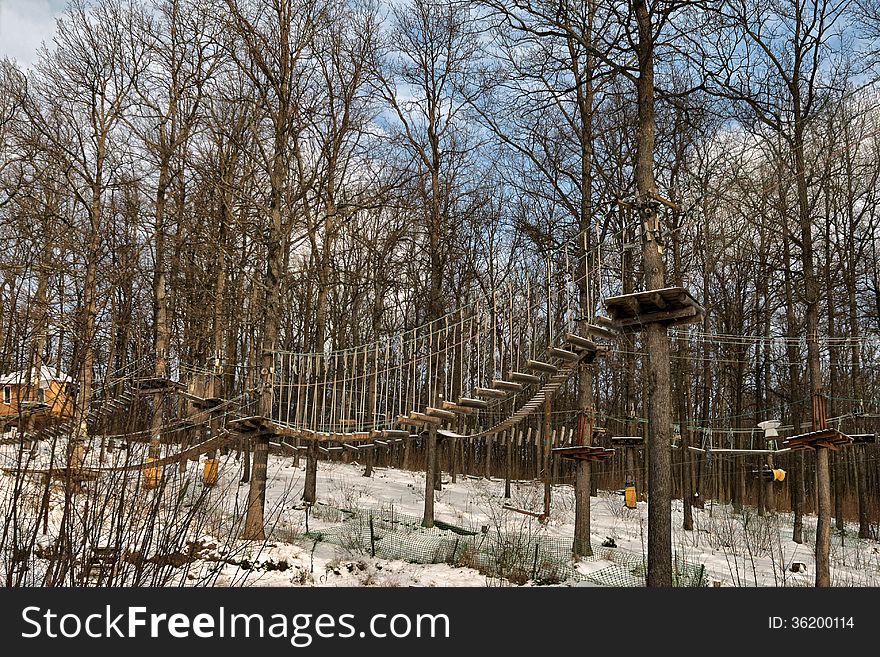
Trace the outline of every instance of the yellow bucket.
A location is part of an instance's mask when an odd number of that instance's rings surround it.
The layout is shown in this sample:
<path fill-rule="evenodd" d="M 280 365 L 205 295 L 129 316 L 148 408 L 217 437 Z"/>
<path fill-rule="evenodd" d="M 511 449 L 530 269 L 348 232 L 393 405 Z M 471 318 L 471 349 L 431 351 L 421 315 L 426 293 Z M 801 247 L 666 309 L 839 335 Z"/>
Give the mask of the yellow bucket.
<path fill-rule="evenodd" d="M 777 481 L 782 481 L 785 479 L 786 473 L 784 470 L 780 469 L 774 469 L 773 472 L 774 480 Z"/>
<path fill-rule="evenodd" d="M 636 500 L 636 490 L 635 486 L 627 486 L 625 489 L 625 506 L 628 508 L 633 509 L 637 507 Z"/>
<path fill-rule="evenodd" d="M 203 469 L 203 484 L 210 487 L 216 485 L 218 480 L 219 466 L 219 459 L 207 459 Z"/>
<path fill-rule="evenodd" d="M 143 487 L 149 489 L 156 488 L 159 484 L 161 473 L 161 467 L 159 466 L 151 467 L 149 466 L 144 468 L 143 475 Z M 145 462 L 150 463 L 156 460 L 154 457 L 147 457 Z"/>

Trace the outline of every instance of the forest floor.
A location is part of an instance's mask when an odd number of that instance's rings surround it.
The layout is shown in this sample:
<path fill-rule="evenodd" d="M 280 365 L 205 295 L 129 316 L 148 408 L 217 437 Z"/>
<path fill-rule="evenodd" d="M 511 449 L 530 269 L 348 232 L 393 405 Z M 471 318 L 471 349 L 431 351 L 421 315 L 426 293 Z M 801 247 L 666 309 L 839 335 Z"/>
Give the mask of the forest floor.
<path fill-rule="evenodd" d="M 339 528 L 345 526 L 353 511 L 382 518 L 422 518 L 425 473 L 389 468 L 375 468 L 372 478 L 363 477 L 360 463 L 319 462 L 316 505 L 308 513 L 301 501 L 304 473 L 291 456 L 270 455 L 266 499 L 267 541 L 238 541 L 249 485 L 239 483 L 241 468 L 233 454 L 222 457 L 218 484 L 205 489 L 200 482 L 205 458 L 187 463 L 184 473 L 171 465 L 167 491 L 178 501 L 178 514 L 196 509 L 197 522 L 185 522 L 186 544 L 199 546 L 162 583 L 227 586 L 419 586 L 592 585 L 590 574 L 623 563 L 643 560 L 647 541 L 647 503 L 639 502 L 636 509 L 626 509 L 620 491 L 600 491 L 591 500 L 591 530 L 594 558 L 567 562 L 565 572 L 553 580 L 537 580 L 528 574 L 511 580 L 482 569 L 444 563 L 413 563 L 406 559 L 372 557 L 370 540 L 339 540 Z M 694 530 L 682 530 L 682 501 L 673 501 L 673 548 L 677 558 L 703 567 L 708 586 L 812 586 L 814 577 L 813 540 L 816 517 L 804 517 L 804 544 L 793 543 L 791 513 L 758 514 L 754 508 L 736 514 L 730 506 L 707 502 L 704 509 L 694 508 Z M 534 481 L 512 482 L 511 499 L 503 499 L 504 480 L 459 476 L 454 484 L 444 472 L 442 490 L 436 493 L 435 518 L 450 529 L 424 536 L 412 535 L 435 546 L 456 538 L 455 530 L 498 533 L 535 541 L 555 542 L 566 550 L 574 531 L 574 492 L 571 485 L 554 485 L 550 520 L 545 523 L 504 506 L 536 512 L 543 506 L 543 483 Z M 880 542 L 856 538 L 856 527 L 849 525 L 845 533 L 835 532 L 832 539 L 832 578 L 834 586 L 880 586 Z M 36 549 L 50 545 L 58 530 L 62 505 L 60 491 L 54 490 L 47 533 L 37 532 Z M 0 477 L 0 502 L 9 507 L 15 477 L 6 470 Z M 109 452 L 109 463 L 140 458 L 141 444 L 128 449 Z M 9 444 L 0 446 L 1 466 L 8 468 L 16 464 L 16 447 Z M 26 467 L 45 467 L 50 456 L 43 445 Z M 21 512 L 22 529 L 34 522 L 33 513 Z M 163 548 L 159 541 L 150 549 L 159 554 Z M 39 563 L 33 564 L 34 574 L 42 570 Z M 334 535 L 336 540 L 319 540 Z"/>

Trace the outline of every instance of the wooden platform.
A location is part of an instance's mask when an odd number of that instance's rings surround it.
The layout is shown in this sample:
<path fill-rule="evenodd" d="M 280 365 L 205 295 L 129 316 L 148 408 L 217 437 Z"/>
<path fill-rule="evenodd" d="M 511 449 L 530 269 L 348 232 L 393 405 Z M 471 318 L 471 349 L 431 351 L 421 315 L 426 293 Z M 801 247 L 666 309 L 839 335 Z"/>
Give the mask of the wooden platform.
<path fill-rule="evenodd" d="M 870 434 L 851 434 L 850 437 L 853 444 L 878 444 L 877 434 L 872 433 Z"/>
<path fill-rule="evenodd" d="M 564 458 L 586 461 L 601 461 L 610 458 L 616 454 L 614 450 L 599 446 L 570 446 L 568 447 L 557 447 L 550 450 L 555 454 Z"/>
<path fill-rule="evenodd" d="M 671 326 L 700 322 L 705 317 L 705 310 L 684 287 L 670 287 L 657 290 L 650 290 L 607 298 L 604 303 L 616 329 L 625 332 L 639 331 L 645 324 L 658 323 Z"/>
<path fill-rule="evenodd" d="M 227 403 L 226 399 L 219 397 L 213 397 L 203 398 L 192 395 L 186 394 L 185 395 L 194 409 L 203 410 L 211 409 Z"/>
<path fill-rule="evenodd" d="M 271 421 L 261 416 L 250 416 L 231 419 L 227 422 L 227 427 L 232 430 L 238 433 L 264 435 L 276 435 L 276 432 Z"/>
<path fill-rule="evenodd" d="M 836 450 L 841 446 L 853 443 L 851 437 L 833 428 L 827 428 L 811 432 L 788 437 L 782 441 L 783 445 L 793 450 L 800 449 L 810 449 L 825 448 Z"/>

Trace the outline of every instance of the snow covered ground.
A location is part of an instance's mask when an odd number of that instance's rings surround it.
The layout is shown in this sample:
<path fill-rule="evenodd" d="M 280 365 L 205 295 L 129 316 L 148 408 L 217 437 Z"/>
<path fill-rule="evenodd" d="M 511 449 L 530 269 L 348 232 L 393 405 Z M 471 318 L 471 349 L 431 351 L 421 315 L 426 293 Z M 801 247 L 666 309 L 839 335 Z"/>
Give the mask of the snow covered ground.
<path fill-rule="evenodd" d="M 349 545 L 313 540 L 306 533 L 306 511 L 300 500 L 305 472 L 290 457 L 272 454 L 269 463 L 267 491 L 267 540 L 249 542 L 237 540 L 249 486 L 239 484 L 240 468 L 233 454 L 223 458 L 218 486 L 204 490 L 199 479 L 204 460 L 188 463 L 184 474 L 175 465 L 165 469 L 171 483 L 165 493 L 180 500 L 177 510 L 198 509 L 198 521 L 186 525 L 191 548 L 164 583 L 228 586 L 509 586 L 512 582 L 480 572 L 473 568 L 370 557 L 363 545 Z M 792 515 L 786 513 L 758 516 L 754 509 L 736 515 L 729 506 L 707 504 L 705 509 L 694 509 L 694 531 L 683 531 L 681 501 L 673 502 L 673 547 L 678 558 L 704 565 L 709 586 L 812 586 L 814 576 L 812 538 L 816 518 L 805 518 L 805 545 L 791 542 Z M 504 481 L 460 476 L 454 484 L 444 472 L 442 490 L 436 494 L 435 519 L 449 524 L 530 537 L 555 537 L 568 542 L 573 535 L 574 509 L 573 487 L 566 485 L 553 486 L 551 519 L 543 525 L 536 518 L 504 508 L 505 503 L 520 509 L 540 511 L 544 486 L 539 482 L 514 482 L 510 501 L 503 499 Z M 424 497 L 424 473 L 377 467 L 372 478 L 364 478 L 359 464 L 318 463 L 318 504 L 308 517 L 309 532 L 340 527 L 343 517 L 332 509 L 377 510 L 421 517 Z M 647 503 L 640 502 L 637 509 L 627 509 L 619 493 L 602 491 L 590 501 L 593 545 L 607 543 L 592 560 L 570 564 L 575 571 L 585 575 L 627 559 L 642 558 L 647 544 Z M 844 535 L 834 534 L 832 545 L 832 578 L 835 586 L 880 586 L 880 542 L 857 539 L 851 526 Z M 50 546 L 61 515 L 60 492 L 54 491 L 47 534 L 38 533 L 36 547 Z M 139 462 L 143 445 L 109 452 L 108 463 Z M 11 500 L 13 475 L 0 474 L 0 501 L 7 510 Z M 15 467 L 15 445 L 0 446 L 0 466 Z M 44 444 L 27 467 L 46 466 L 51 455 Z M 162 553 L 161 541 L 146 542 L 149 552 Z M 23 512 L 21 523 L 35 521 Z M 97 449 L 88 456 L 97 465 Z M 560 585 L 574 585 L 574 581 L 559 581 Z"/>

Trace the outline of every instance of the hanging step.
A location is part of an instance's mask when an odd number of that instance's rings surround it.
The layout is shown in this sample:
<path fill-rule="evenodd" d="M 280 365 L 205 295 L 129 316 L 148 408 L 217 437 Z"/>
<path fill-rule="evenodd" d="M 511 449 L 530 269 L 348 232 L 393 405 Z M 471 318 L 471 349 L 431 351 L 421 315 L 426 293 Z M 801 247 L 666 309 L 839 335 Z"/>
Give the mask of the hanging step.
<path fill-rule="evenodd" d="M 551 356 L 565 360 L 571 361 L 575 361 L 580 360 L 581 356 L 575 352 L 560 348 L 554 347 L 549 347 L 548 352 Z"/>
<path fill-rule="evenodd" d="M 453 411 L 431 407 L 426 408 L 426 414 L 447 420 L 455 419 L 456 415 Z"/>
<path fill-rule="evenodd" d="M 526 373 L 511 371 L 510 374 L 510 378 L 517 382 L 524 384 L 538 384 L 541 382 L 541 378 L 538 376 Z"/>
<path fill-rule="evenodd" d="M 596 324 L 587 324 L 587 332 L 592 336 L 610 339 L 615 339 L 618 334 L 611 319 L 603 316 L 596 316 Z"/>
<path fill-rule="evenodd" d="M 566 333 L 564 338 L 566 343 L 578 348 L 590 350 L 596 350 L 596 344 L 588 338 L 572 333 Z"/>
<path fill-rule="evenodd" d="M 409 437 L 409 432 L 404 430 L 390 429 L 375 429 L 370 432 L 369 437 L 375 439 L 380 438 L 384 439 L 407 438 Z"/>
<path fill-rule="evenodd" d="M 481 397 L 486 397 L 498 399 L 504 398 L 508 396 L 508 394 L 506 391 L 493 389 L 489 388 L 474 388 L 474 394 Z"/>
<path fill-rule="evenodd" d="M 443 421 L 441 418 L 414 411 L 409 414 L 411 418 L 422 421 L 428 424 L 436 425 L 440 425 Z"/>
<path fill-rule="evenodd" d="M 442 408 L 457 414 L 473 414 L 476 410 L 475 408 L 463 406 L 455 403 L 447 401 L 442 401 Z"/>
<path fill-rule="evenodd" d="M 461 406 L 475 408 L 480 409 L 484 409 L 488 408 L 488 402 L 482 400 L 464 397 L 460 397 L 458 404 Z"/>
<path fill-rule="evenodd" d="M 554 365 L 547 363 L 539 361 L 532 360 L 528 360 L 527 364 L 527 368 L 537 371 L 541 371 L 550 373 L 554 373 L 558 372 L 558 367 Z"/>
<path fill-rule="evenodd" d="M 523 385 L 515 382 L 497 379 L 493 379 L 492 384 L 493 388 L 510 392 L 518 392 L 523 389 Z"/>
<path fill-rule="evenodd" d="M 398 416 L 396 419 L 396 424 L 408 426 L 412 426 L 420 429 L 424 427 L 426 423 L 420 420 L 415 419 L 407 416 Z"/>

